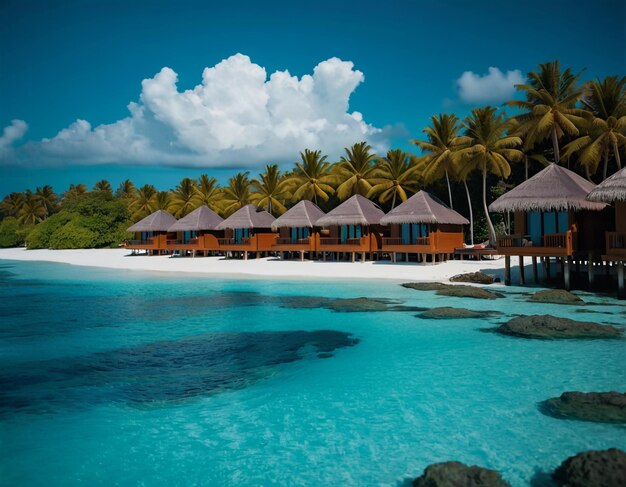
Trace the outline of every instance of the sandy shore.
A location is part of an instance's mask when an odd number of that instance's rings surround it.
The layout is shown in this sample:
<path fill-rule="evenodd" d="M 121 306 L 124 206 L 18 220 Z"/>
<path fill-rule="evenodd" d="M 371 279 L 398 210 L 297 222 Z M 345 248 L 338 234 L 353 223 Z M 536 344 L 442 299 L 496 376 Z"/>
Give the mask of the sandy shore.
<path fill-rule="evenodd" d="M 426 281 L 445 281 L 453 275 L 481 270 L 502 277 L 503 273 L 504 259 L 477 261 L 449 261 L 441 264 L 393 263 L 383 261 L 362 263 L 358 262 L 280 261 L 274 258 L 251 259 L 247 261 L 214 257 L 186 258 L 163 256 L 130 255 L 130 251 L 123 249 L 38 250 L 27 250 L 20 248 L 13 249 L 0 249 L 0 259 L 28 261 L 45 261 L 69 264 L 73 265 L 144 271 L 215 274 L 234 277 L 239 276 L 292 277 L 351 279 L 384 279 Z"/>

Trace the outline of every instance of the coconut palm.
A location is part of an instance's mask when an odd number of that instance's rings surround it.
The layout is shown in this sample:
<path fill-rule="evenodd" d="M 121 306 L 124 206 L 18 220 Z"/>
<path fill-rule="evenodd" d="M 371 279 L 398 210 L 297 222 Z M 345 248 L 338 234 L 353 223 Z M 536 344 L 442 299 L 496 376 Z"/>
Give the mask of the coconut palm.
<path fill-rule="evenodd" d="M 586 121 L 582 135 L 564 147 L 564 158 L 569 159 L 573 154 L 577 154 L 580 163 L 585 169 L 588 178 L 597 171 L 601 159 L 603 159 L 603 179 L 607 178 L 608 163 L 611 153 L 615 158 L 617 169 L 621 169 L 620 148 L 626 146 L 626 77 L 610 76 L 601 81 L 592 81 L 587 84 L 585 94 L 582 101 L 588 107 L 592 114 Z"/>
<path fill-rule="evenodd" d="M 132 213 L 132 220 L 137 221 L 149 215 L 154 211 L 153 200 L 157 192 L 156 188 L 152 185 L 146 184 L 137 190 L 129 206 Z"/>
<path fill-rule="evenodd" d="M 134 194 L 136 190 L 134 183 L 129 179 L 127 179 L 121 182 L 116 191 L 116 196 L 119 198 L 131 198 Z"/>
<path fill-rule="evenodd" d="M 478 169 L 482 174 L 482 193 L 483 207 L 488 225 L 490 242 L 494 245 L 496 240 L 494 228 L 487 209 L 487 174 L 491 173 L 503 178 L 507 178 L 511 170 L 509 162 L 520 161 L 523 157 L 523 152 L 514 148 L 521 145 L 522 141 L 519 137 L 506 135 L 507 125 L 505 114 L 495 115 L 496 109 L 491 107 L 473 109 L 470 116 L 463 121 L 464 135 L 456 138 L 454 144 L 457 149 L 454 156 L 458 175 L 461 180 L 467 179 L 469 173 Z"/>
<path fill-rule="evenodd" d="M 100 191 L 107 192 L 112 194 L 112 188 L 110 182 L 105 179 L 103 179 L 95 183 L 93 190 L 96 191 Z"/>
<path fill-rule="evenodd" d="M 199 206 L 195 181 L 190 178 L 183 178 L 172 193 L 171 196 L 171 209 L 175 217 L 179 218 L 183 217 L 195 209 Z"/>
<path fill-rule="evenodd" d="M 426 184 L 430 183 L 445 175 L 448 190 L 450 207 L 453 208 L 452 192 L 450 182 L 450 175 L 453 171 L 454 166 L 453 161 L 453 153 L 455 149 L 452 144 L 453 140 L 457 137 L 460 127 L 458 118 L 452 114 L 441 114 L 431 117 L 431 125 L 423 129 L 427 139 L 426 141 L 414 140 L 409 141 L 425 152 L 425 157 L 419 162 L 423 165 L 422 172 L 422 176 Z"/>
<path fill-rule="evenodd" d="M 71 184 L 67 191 L 64 193 L 63 197 L 64 199 L 68 199 L 85 194 L 86 192 L 87 194 L 87 187 L 83 184 L 82 183 L 77 185 Z"/>
<path fill-rule="evenodd" d="M 45 185 L 45 186 L 37 188 L 35 193 L 40 200 L 43 205 L 45 209 L 45 218 L 57 211 L 58 205 L 58 196 L 54 193 L 53 188 L 49 185 Z"/>
<path fill-rule="evenodd" d="M 249 179 L 249 172 L 239 172 L 229 179 L 229 185 L 223 189 L 221 206 L 224 215 L 229 215 L 243 207 L 251 203 L 251 182 Z"/>
<path fill-rule="evenodd" d="M 419 189 L 419 177 L 417 161 L 415 157 L 399 149 L 389 150 L 385 158 L 378 158 L 379 163 L 372 175 L 371 182 L 373 186 L 366 196 L 371 198 L 377 195 L 380 203 L 385 203 L 391 199 L 392 201 L 391 207 L 394 208 L 398 199 L 403 202 L 408 198 L 407 193 L 416 193 Z"/>
<path fill-rule="evenodd" d="M 335 181 L 338 185 L 336 189 L 336 194 L 341 202 L 356 194 L 366 196 L 372 187 L 371 178 L 376 166 L 374 163 L 375 159 L 375 155 L 371 152 L 371 146 L 365 142 L 361 142 L 353 145 L 352 147 L 343 149 L 346 154 L 340 158 L 340 161 L 332 167 L 332 172 L 335 176 Z"/>
<path fill-rule="evenodd" d="M 6 216 L 16 216 L 18 213 L 23 203 L 24 199 L 24 193 L 14 192 L 5 196 L 0 204 L 0 211 Z"/>
<path fill-rule="evenodd" d="M 23 200 L 18 212 L 17 217 L 20 224 L 27 225 L 34 225 L 44 220 L 46 215 L 46 208 L 40 197 L 36 194 L 29 190 L 26 190 L 23 195 Z"/>
<path fill-rule="evenodd" d="M 264 208 L 270 213 L 279 215 L 287 211 L 284 202 L 291 196 L 288 188 L 289 184 L 281 175 L 278 165 L 274 164 L 266 166 L 265 172 L 259 174 L 259 179 L 254 179 L 251 181 L 253 192 L 251 196 L 251 201 L 260 207 Z"/>
<path fill-rule="evenodd" d="M 312 151 L 305 149 L 300 155 L 300 160 L 295 163 L 296 166 L 291 176 L 286 179 L 287 185 L 290 189 L 292 193 L 292 201 L 298 201 L 305 199 L 313 200 L 317 206 L 319 197 L 324 201 L 328 201 L 330 195 L 334 193 L 334 189 L 332 185 L 335 181 L 335 177 L 330 171 L 330 163 L 326 161 L 327 156 L 322 156 L 320 151 Z"/>
<path fill-rule="evenodd" d="M 216 178 L 203 174 L 197 179 L 196 194 L 196 199 L 199 205 L 205 205 L 215 211 L 219 208 L 219 203 L 222 196 L 222 191 L 217 182 Z"/>
<path fill-rule="evenodd" d="M 171 213 L 172 205 L 172 194 L 168 191 L 157 191 L 152 198 L 151 203 L 152 212 L 159 210 L 163 210 Z"/>
<path fill-rule="evenodd" d="M 585 111 L 577 108 L 576 104 L 581 98 L 583 94 L 583 89 L 578 83 L 582 71 L 574 76 L 569 68 L 561 72 L 559 60 L 543 64 L 539 64 L 539 72 L 530 72 L 528 75 L 529 83 L 516 85 L 516 89 L 525 92 L 526 100 L 509 100 L 508 105 L 525 111 L 514 118 L 520 123 L 513 135 L 523 137 L 525 150 L 532 148 L 538 143 L 549 138 L 551 139 L 554 152 L 554 160 L 558 164 L 560 160 L 559 140 L 566 136 L 579 136 L 579 127 L 584 124 Z"/>

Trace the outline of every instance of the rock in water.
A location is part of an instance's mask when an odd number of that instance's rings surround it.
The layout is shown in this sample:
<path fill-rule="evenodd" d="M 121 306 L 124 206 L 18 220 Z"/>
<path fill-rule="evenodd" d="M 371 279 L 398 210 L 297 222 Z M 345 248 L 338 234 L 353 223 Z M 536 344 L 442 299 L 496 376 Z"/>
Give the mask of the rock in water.
<path fill-rule="evenodd" d="M 495 277 L 491 275 L 486 274 L 482 272 L 471 272 L 469 273 L 459 274 L 451 277 L 450 280 L 452 282 L 466 282 L 478 284 L 491 284 L 495 281 Z"/>
<path fill-rule="evenodd" d="M 586 304 L 581 298 L 568 291 L 559 289 L 554 289 L 550 290 L 545 290 L 536 292 L 529 297 L 530 301 L 546 303 L 560 304 L 581 305 Z"/>
<path fill-rule="evenodd" d="M 422 312 L 417 316 L 421 318 L 438 319 L 470 318 L 487 317 L 502 314 L 497 311 L 478 311 L 461 308 L 447 307 L 439 307 L 426 310 Z"/>
<path fill-rule="evenodd" d="M 501 334 L 525 338 L 548 339 L 566 339 L 573 338 L 580 339 L 603 338 L 621 338 L 622 332 L 618 329 L 610 325 L 601 325 L 596 323 L 576 321 L 566 318 L 562 318 L 549 315 L 530 315 L 528 316 L 520 316 L 512 319 L 507 323 L 497 327 L 494 331 Z"/>
<path fill-rule="evenodd" d="M 504 297 L 502 294 L 474 286 L 462 285 L 451 285 L 440 283 L 435 283 L 426 282 L 422 283 L 406 283 L 402 284 L 403 287 L 416 290 L 425 291 L 436 291 L 438 295 L 441 295 L 453 297 L 464 297 L 482 299 L 494 299 Z"/>
<path fill-rule="evenodd" d="M 442 283 L 434 282 L 418 282 L 414 283 L 403 283 L 402 286 L 406 288 L 423 291 L 437 291 L 448 287 L 448 285 Z"/>
<path fill-rule="evenodd" d="M 549 399 L 543 403 L 548 412 L 555 417 L 597 422 L 618 423 L 626 423 L 626 393 L 612 392 L 564 392 L 560 397 Z"/>
<path fill-rule="evenodd" d="M 626 485 L 626 452 L 615 448 L 601 451 L 586 451 L 568 458 L 554 471 L 552 476 L 558 486 L 577 487 L 616 487 Z"/>
<path fill-rule="evenodd" d="M 422 475 L 414 480 L 412 484 L 415 487 L 510 487 L 509 483 L 503 480 L 499 472 L 492 470 L 476 466 L 468 466 L 459 462 L 448 462 L 433 464 L 427 467 Z"/>

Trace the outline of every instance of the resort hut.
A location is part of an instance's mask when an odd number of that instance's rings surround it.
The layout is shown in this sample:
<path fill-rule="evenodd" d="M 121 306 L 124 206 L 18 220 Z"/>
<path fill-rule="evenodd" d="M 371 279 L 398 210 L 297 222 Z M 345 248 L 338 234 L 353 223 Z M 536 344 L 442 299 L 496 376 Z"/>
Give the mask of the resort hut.
<path fill-rule="evenodd" d="M 510 256 L 518 256 L 520 267 L 520 283 L 524 284 L 523 256 L 532 257 L 534 279 L 537 280 L 537 257 L 541 258 L 544 264 L 545 273 L 549 274 L 550 257 L 558 258 L 562 262 L 565 287 L 569 289 L 569 275 L 572 258 L 575 254 L 580 255 L 591 252 L 597 247 L 597 233 L 609 215 L 600 212 L 607 206 L 602 203 L 590 202 L 585 198 L 595 185 L 573 172 L 554 163 L 500 197 L 488 207 L 491 212 L 514 212 L 514 234 L 498 238 L 497 249 L 499 254 L 505 256 L 505 283 L 510 284 Z M 590 262 L 592 256 L 587 256 Z"/>
<path fill-rule="evenodd" d="M 303 260 L 305 252 L 312 254 L 316 251 L 319 238 L 319 234 L 315 230 L 315 222 L 325 214 L 319 207 L 309 200 L 302 200 L 273 222 L 272 227 L 280 232 L 278 237 L 273 245 L 273 249 L 282 253 L 287 252 L 299 252 L 301 260 Z"/>
<path fill-rule="evenodd" d="M 164 210 L 158 210 L 131 226 L 127 231 L 135 234 L 133 239 L 125 242 L 125 247 L 133 250 L 133 254 L 137 250 L 145 250 L 152 255 L 159 254 L 167 249 L 168 229 L 176 222 L 176 218 Z"/>
<path fill-rule="evenodd" d="M 390 228 L 389 237 L 383 237 L 383 250 L 392 253 L 392 259 L 395 260 L 395 253 L 404 253 L 407 261 L 409 253 L 416 253 L 424 262 L 426 255 L 431 254 L 431 262 L 436 262 L 438 256 L 442 259 L 454 253 L 455 248 L 461 247 L 464 242 L 463 225 L 470 223 L 467 219 L 447 206 L 432 194 L 422 190 L 417 193 L 382 217 L 379 223 Z"/>
<path fill-rule="evenodd" d="M 206 256 L 206 252 L 219 250 L 218 238 L 223 236 L 223 232 L 215 228 L 224 220 L 219 215 L 206 206 L 201 206 L 174 223 L 169 229 L 169 233 L 176 233 L 176 239 L 172 240 L 168 240 L 167 245 L 168 250 L 184 252 L 190 252 L 194 257 L 198 251 L 203 252 Z"/>
<path fill-rule="evenodd" d="M 385 215 L 379 206 L 361 195 L 354 195 L 331 211 L 317 220 L 314 225 L 324 228 L 320 232 L 320 236 L 318 250 L 322 252 L 325 260 L 327 252 L 337 253 L 341 256 L 345 253 L 350 253 L 354 262 L 356 253 L 360 253 L 362 262 L 366 259 L 368 253 L 371 259 L 375 252 L 382 250 L 382 228 L 379 220 Z"/>
<path fill-rule="evenodd" d="M 271 214 L 266 211 L 251 204 L 249 204 L 238 210 L 219 224 L 216 229 L 225 231 L 224 238 L 218 239 L 220 250 L 235 252 L 243 252 L 244 259 L 247 260 L 249 252 L 255 252 L 258 258 L 262 253 L 271 251 L 277 235 L 272 229 L 272 225 L 275 219 Z"/>
<path fill-rule="evenodd" d="M 626 168 L 623 168 L 602 182 L 592 190 L 586 198 L 590 201 L 607 203 L 614 206 L 614 220 L 605 233 L 605 245 L 602 260 L 608 263 L 614 262 L 617 267 L 618 279 L 618 296 L 623 299 L 626 298 L 626 292 L 624 284 L 624 266 L 626 263 Z"/>

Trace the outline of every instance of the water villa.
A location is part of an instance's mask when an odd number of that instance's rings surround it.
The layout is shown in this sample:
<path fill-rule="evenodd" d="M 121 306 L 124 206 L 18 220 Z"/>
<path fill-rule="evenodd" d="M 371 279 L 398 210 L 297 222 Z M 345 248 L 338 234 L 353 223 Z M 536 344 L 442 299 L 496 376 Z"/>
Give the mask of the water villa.
<path fill-rule="evenodd" d="M 614 220 L 605 233 L 605 243 L 604 252 L 601 257 L 604 262 L 608 264 L 612 262 L 617 267 L 618 287 L 618 297 L 621 299 L 626 299 L 626 291 L 624 281 L 624 267 L 626 263 L 626 168 L 620 170 L 605 180 L 593 189 L 586 198 L 590 201 L 599 202 L 610 204 L 614 206 Z"/>
<path fill-rule="evenodd" d="M 396 261 L 398 253 L 404 254 L 406 262 L 412 253 L 416 254 L 418 261 L 426 262 L 426 256 L 430 254 L 433 265 L 437 260 L 437 256 L 441 262 L 454 254 L 455 248 L 463 246 L 464 238 L 462 225 L 470 223 L 467 219 L 444 204 L 437 198 L 425 191 L 420 191 L 379 219 L 380 223 L 390 228 L 389 237 L 382 238 L 382 249 L 391 254 L 392 261 Z"/>
<path fill-rule="evenodd" d="M 223 237 L 224 232 L 215 228 L 224 220 L 212 210 L 206 206 L 201 206 L 176 222 L 168 228 L 168 233 L 172 234 L 176 233 L 176 239 L 167 239 L 167 249 L 171 251 L 177 251 L 183 254 L 190 253 L 193 257 L 198 252 L 202 252 L 205 256 L 210 252 L 215 252 L 219 250 L 218 238 Z"/>
<path fill-rule="evenodd" d="M 131 226 L 127 231 L 135 234 L 133 239 L 125 242 L 125 247 L 132 250 L 133 254 L 138 250 L 143 250 L 152 255 L 159 255 L 163 252 L 167 252 L 167 239 L 174 238 L 175 234 L 168 234 L 169 228 L 177 221 L 175 217 L 163 210 L 158 210 Z"/>
<path fill-rule="evenodd" d="M 380 225 L 380 220 L 385 215 L 378 205 L 360 195 L 354 195 L 315 222 L 316 226 L 321 227 L 318 251 L 322 252 L 323 259 L 326 260 L 326 252 L 337 253 L 341 256 L 345 253 L 350 253 L 353 262 L 358 252 L 363 262 L 368 257 L 373 258 L 374 254 L 382 250 L 382 229 Z"/>
<path fill-rule="evenodd" d="M 277 235 L 272 229 L 275 218 L 268 212 L 251 204 L 249 204 L 238 210 L 229 217 L 217 225 L 216 230 L 224 230 L 224 237 L 218 239 L 219 249 L 225 252 L 238 252 L 243 253 L 243 258 L 247 260 L 249 253 L 254 252 L 258 258 L 263 253 L 271 251 L 276 239 Z"/>
<path fill-rule="evenodd" d="M 500 197 L 489 206 L 490 212 L 514 212 L 514 234 L 498 238 L 497 249 L 499 254 L 505 256 L 505 284 L 510 284 L 510 256 L 517 256 L 519 260 L 520 284 L 525 284 L 524 267 L 524 257 L 531 257 L 533 277 L 537 283 L 537 258 L 541 259 L 545 275 L 549 278 L 551 257 L 561 263 L 565 289 L 570 289 L 570 273 L 573 256 L 586 260 L 591 268 L 594 258 L 594 253 L 598 248 L 597 236 L 610 215 L 603 211 L 607 204 L 587 201 L 586 196 L 594 189 L 595 185 L 569 170 L 555 164 L 549 166 Z"/>
<path fill-rule="evenodd" d="M 308 252 L 310 257 L 315 256 L 319 243 L 319 233 L 316 231 L 315 222 L 326 214 L 319 207 L 312 202 L 307 200 L 302 200 L 273 222 L 272 227 L 278 230 L 279 234 L 275 242 L 272 246 L 272 250 L 280 251 L 284 258 L 285 252 L 298 252 L 301 260 L 304 260 L 304 255 Z"/>

